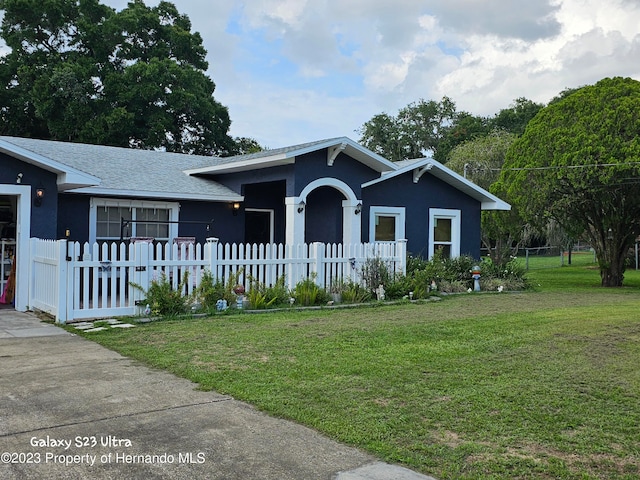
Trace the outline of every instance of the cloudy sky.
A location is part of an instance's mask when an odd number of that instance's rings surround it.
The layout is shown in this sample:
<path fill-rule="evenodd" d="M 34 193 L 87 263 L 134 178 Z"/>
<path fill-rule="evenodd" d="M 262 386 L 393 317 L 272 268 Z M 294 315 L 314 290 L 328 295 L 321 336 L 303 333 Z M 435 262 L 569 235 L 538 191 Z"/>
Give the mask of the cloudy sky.
<path fill-rule="evenodd" d="M 359 139 L 358 128 L 375 114 L 383 112 L 395 115 L 399 109 L 418 99 L 439 100 L 445 95 L 453 99 L 459 109 L 478 115 L 493 115 L 521 96 L 544 104 L 565 88 L 592 84 L 607 76 L 624 76 L 640 80 L 640 0 L 243 0 L 173 0 L 180 12 L 189 15 L 194 29 L 202 34 L 210 67 L 208 73 L 217 85 L 215 98 L 229 108 L 232 124 L 231 135 L 254 137 L 261 145 L 271 148 L 337 136 Z M 119 11 L 127 0 L 102 0 Z M 147 5 L 156 5 L 158 1 L 146 0 Z"/>

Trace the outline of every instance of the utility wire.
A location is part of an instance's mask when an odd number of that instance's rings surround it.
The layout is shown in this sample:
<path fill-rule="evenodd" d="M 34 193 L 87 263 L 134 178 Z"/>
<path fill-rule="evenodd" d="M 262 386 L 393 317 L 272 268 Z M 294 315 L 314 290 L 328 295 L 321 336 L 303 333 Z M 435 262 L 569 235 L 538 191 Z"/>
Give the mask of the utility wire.
<path fill-rule="evenodd" d="M 494 171 L 502 171 L 506 170 L 511 171 L 523 171 L 540 170 L 565 169 L 574 169 L 594 167 L 606 167 L 630 165 L 640 165 L 640 162 L 625 162 L 621 163 L 594 164 L 576 165 L 549 166 L 543 167 L 522 167 L 498 168 L 474 167 L 472 163 L 467 165 L 473 170 Z"/>

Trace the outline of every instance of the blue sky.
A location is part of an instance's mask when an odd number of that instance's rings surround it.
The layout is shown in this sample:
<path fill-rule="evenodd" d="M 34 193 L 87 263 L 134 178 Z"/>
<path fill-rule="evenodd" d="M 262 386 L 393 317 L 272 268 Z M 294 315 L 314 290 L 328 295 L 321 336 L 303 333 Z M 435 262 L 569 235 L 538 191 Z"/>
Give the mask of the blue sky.
<path fill-rule="evenodd" d="M 448 95 L 460 109 L 478 115 L 493 115 L 520 96 L 545 103 L 566 88 L 592 84 L 605 77 L 622 76 L 640 79 L 640 1 L 628 0 L 422 0 L 174 0 L 178 10 L 191 18 L 193 29 L 201 34 L 208 53 L 209 75 L 217 85 L 215 98 L 229 108 L 232 124 L 231 135 L 253 137 L 263 146 L 273 148 L 342 135 L 358 140 L 358 128 L 377 113 L 396 114 L 399 109 L 418 99 L 437 100 Z M 126 6 L 126 0 L 102 0 L 118 10 Z M 147 5 L 156 5 L 159 1 L 147 0 Z"/>

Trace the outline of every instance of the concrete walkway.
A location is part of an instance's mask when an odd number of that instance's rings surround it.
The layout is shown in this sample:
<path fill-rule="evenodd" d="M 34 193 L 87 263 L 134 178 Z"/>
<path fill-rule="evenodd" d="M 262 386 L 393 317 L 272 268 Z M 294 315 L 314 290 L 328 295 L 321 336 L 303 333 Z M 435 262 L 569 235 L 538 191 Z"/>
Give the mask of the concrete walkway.
<path fill-rule="evenodd" d="M 234 479 L 415 480 L 427 480 L 431 478 L 401 467 L 386 464 L 363 452 L 335 442 L 312 430 L 291 422 L 270 417 L 228 396 L 195 390 L 195 384 L 162 371 L 151 369 L 55 326 L 41 322 L 33 315 L 2 309 L 0 313 L 0 479 Z"/>

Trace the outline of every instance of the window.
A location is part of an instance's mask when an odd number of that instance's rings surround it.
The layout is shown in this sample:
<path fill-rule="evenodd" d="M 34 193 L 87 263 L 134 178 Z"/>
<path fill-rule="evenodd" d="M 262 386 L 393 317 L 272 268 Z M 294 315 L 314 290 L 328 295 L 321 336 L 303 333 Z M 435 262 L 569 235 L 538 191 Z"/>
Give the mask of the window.
<path fill-rule="evenodd" d="M 369 236 L 371 242 L 392 242 L 405 238 L 405 207 L 382 207 L 372 206 L 370 209 L 370 223 Z"/>
<path fill-rule="evenodd" d="M 90 242 L 120 241 L 121 235 L 125 238 L 136 237 L 151 237 L 158 241 L 168 242 L 178 234 L 177 224 L 168 222 L 174 222 L 178 220 L 179 204 L 167 202 L 153 202 L 130 200 L 102 199 L 93 198 L 91 202 L 90 217 Z M 124 232 L 121 233 L 122 219 L 130 221 L 125 227 Z"/>
<path fill-rule="evenodd" d="M 460 256 L 460 222 L 461 214 L 460 210 L 436 209 L 429 209 L 429 216 L 430 233 L 429 240 L 429 258 L 431 258 L 436 251 L 440 250 L 446 258 L 451 258 Z"/>

